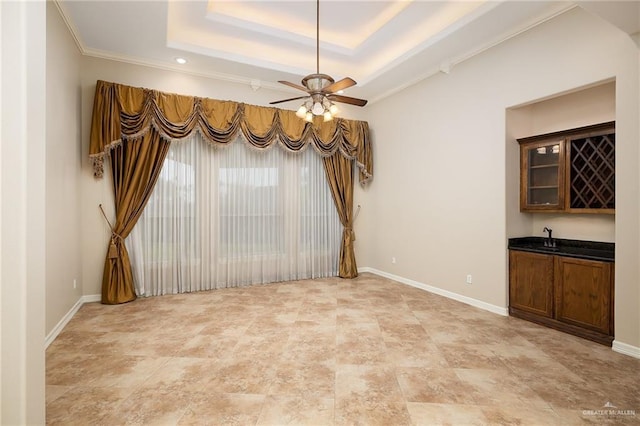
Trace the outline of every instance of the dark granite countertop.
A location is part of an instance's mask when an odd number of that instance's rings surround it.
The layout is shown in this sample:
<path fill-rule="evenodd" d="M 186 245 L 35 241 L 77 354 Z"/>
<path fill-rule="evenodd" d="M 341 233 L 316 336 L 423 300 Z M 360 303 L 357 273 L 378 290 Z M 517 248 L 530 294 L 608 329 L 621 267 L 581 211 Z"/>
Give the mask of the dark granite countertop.
<path fill-rule="evenodd" d="M 521 237 L 519 238 L 509 238 L 508 249 L 515 250 L 533 252 L 547 254 L 551 254 L 593 260 L 612 262 L 615 260 L 615 243 L 562 239 L 553 238 L 556 247 L 545 247 L 545 237 Z"/>

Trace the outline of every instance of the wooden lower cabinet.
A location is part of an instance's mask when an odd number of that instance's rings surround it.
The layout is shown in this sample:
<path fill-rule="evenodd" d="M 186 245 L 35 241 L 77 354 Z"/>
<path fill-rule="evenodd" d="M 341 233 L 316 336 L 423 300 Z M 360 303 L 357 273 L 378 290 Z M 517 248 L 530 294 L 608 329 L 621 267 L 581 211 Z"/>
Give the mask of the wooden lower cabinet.
<path fill-rule="evenodd" d="M 509 312 L 513 316 L 539 323 L 563 331 L 610 346 L 613 340 L 614 263 L 543 254 L 514 250 L 509 250 Z"/>
<path fill-rule="evenodd" d="M 554 266 L 553 256 L 511 250 L 509 268 L 510 272 L 509 305 L 514 308 L 545 317 L 552 318 L 554 314 L 553 305 L 553 288 Z"/>
<path fill-rule="evenodd" d="M 589 329 L 609 335 L 613 335 L 612 318 L 612 281 L 613 272 L 612 263 L 592 261 L 558 256 L 556 256 L 555 269 L 556 292 L 555 301 L 555 318 L 560 321 Z"/>

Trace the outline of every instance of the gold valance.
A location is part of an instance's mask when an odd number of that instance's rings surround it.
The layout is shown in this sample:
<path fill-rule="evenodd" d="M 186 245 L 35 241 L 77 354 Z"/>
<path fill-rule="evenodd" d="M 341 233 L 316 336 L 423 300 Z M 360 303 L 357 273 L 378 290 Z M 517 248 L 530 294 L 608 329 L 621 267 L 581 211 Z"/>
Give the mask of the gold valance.
<path fill-rule="evenodd" d="M 206 141 L 212 144 L 228 144 L 241 132 L 247 142 L 256 148 L 265 149 L 279 142 L 280 146 L 292 152 L 298 152 L 310 144 L 322 157 L 328 157 L 339 151 L 343 157 L 356 161 L 360 174 L 360 181 L 362 185 L 372 177 L 372 153 L 367 122 L 337 118 L 325 123 L 320 115 L 311 124 L 296 116 L 294 112 L 271 107 L 264 107 L 234 102 L 165 93 L 149 89 L 132 87 L 104 81 L 97 81 L 94 103 L 89 152 L 96 177 L 102 177 L 104 156 L 115 146 L 125 140 L 135 140 L 148 132 L 152 125 L 164 140 L 182 139 L 195 130 L 200 131 Z"/>

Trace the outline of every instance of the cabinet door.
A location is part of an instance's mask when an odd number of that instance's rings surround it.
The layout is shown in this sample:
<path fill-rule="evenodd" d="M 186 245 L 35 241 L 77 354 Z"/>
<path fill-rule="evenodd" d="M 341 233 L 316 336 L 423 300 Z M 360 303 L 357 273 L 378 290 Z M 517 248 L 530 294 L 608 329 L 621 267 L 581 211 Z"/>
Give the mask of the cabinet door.
<path fill-rule="evenodd" d="M 520 203 L 521 211 L 559 211 L 564 210 L 565 176 L 565 142 L 561 139 L 533 143 L 521 144 L 521 178 Z"/>
<path fill-rule="evenodd" d="M 568 205 L 571 213 L 615 213 L 615 130 L 611 129 L 601 133 L 599 132 L 570 139 L 567 151 L 567 180 L 569 184 L 567 189 Z"/>
<path fill-rule="evenodd" d="M 515 308 L 535 314 L 550 318 L 553 316 L 553 289 L 554 257 L 550 255 L 510 250 L 509 255 L 509 306 Z"/>
<path fill-rule="evenodd" d="M 612 335 L 613 331 L 612 317 L 613 287 L 613 263 L 593 261 L 563 257 L 557 257 L 556 266 L 556 295 L 555 312 L 557 320 L 574 325 Z"/>

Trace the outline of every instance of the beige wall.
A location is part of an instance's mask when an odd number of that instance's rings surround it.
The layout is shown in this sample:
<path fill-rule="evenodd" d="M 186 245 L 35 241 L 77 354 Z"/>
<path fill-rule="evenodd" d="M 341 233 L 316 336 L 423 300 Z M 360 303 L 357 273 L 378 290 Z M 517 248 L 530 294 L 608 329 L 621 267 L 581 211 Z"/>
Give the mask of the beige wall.
<path fill-rule="evenodd" d="M 627 72 L 621 72 L 617 75 L 616 88 L 616 228 L 615 304 L 615 325 L 616 341 L 634 346 L 637 350 L 640 346 L 640 261 L 640 190 L 640 106 L 640 51 L 635 44 L 636 52 L 616 52 L 627 64 Z"/>
<path fill-rule="evenodd" d="M 358 234 L 358 259 L 360 264 L 433 286 L 503 308 L 507 306 L 507 217 L 518 231 L 530 232 L 534 220 L 521 219 L 517 207 L 517 167 L 505 160 L 514 156 L 513 137 L 517 132 L 506 123 L 509 108 L 610 79 L 616 78 L 617 159 L 617 210 L 615 226 L 616 255 L 616 340 L 640 347 L 638 244 L 638 144 L 640 137 L 638 127 L 638 49 L 627 35 L 577 8 L 454 67 L 449 75 L 439 74 L 371 106 L 366 117 L 374 129 L 376 177 L 371 188 L 358 194 L 359 199 L 374 216 Z M 473 285 L 465 284 L 466 274 L 473 274 Z M 530 123 L 533 132 L 538 124 Z M 527 117 L 514 118 L 526 122 Z"/>
<path fill-rule="evenodd" d="M 47 77 L 46 98 L 47 111 L 46 134 L 46 274 L 46 331 L 48 335 L 82 295 L 82 281 L 81 277 L 82 259 L 80 247 L 81 243 L 80 214 L 81 145 L 80 120 L 80 64 L 81 56 L 77 47 L 53 2 L 47 2 L 47 45 L 46 68 Z M 72 285 L 76 279 L 76 288 Z"/>
<path fill-rule="evenodd" d="M 46 86 L 45 62 L 46 48 L 46 6 L 44 2 L 0 2 L 0 134 L 0 183 L 1 187 L 0 208 L 0 329 L 0 425 L 36 425 L 45 423 L 45 381 L 44 377 L 45 301 L 45 176 L 46 125 L 44 97 Z"/>
<path fill-rule="evenodd" d="M 541 134 L 585 126 L 615 120 L 615 81 L 610 81 L 584 88 L 527 105 L 530 110 L 531 130 L 536 134 Z"/>

